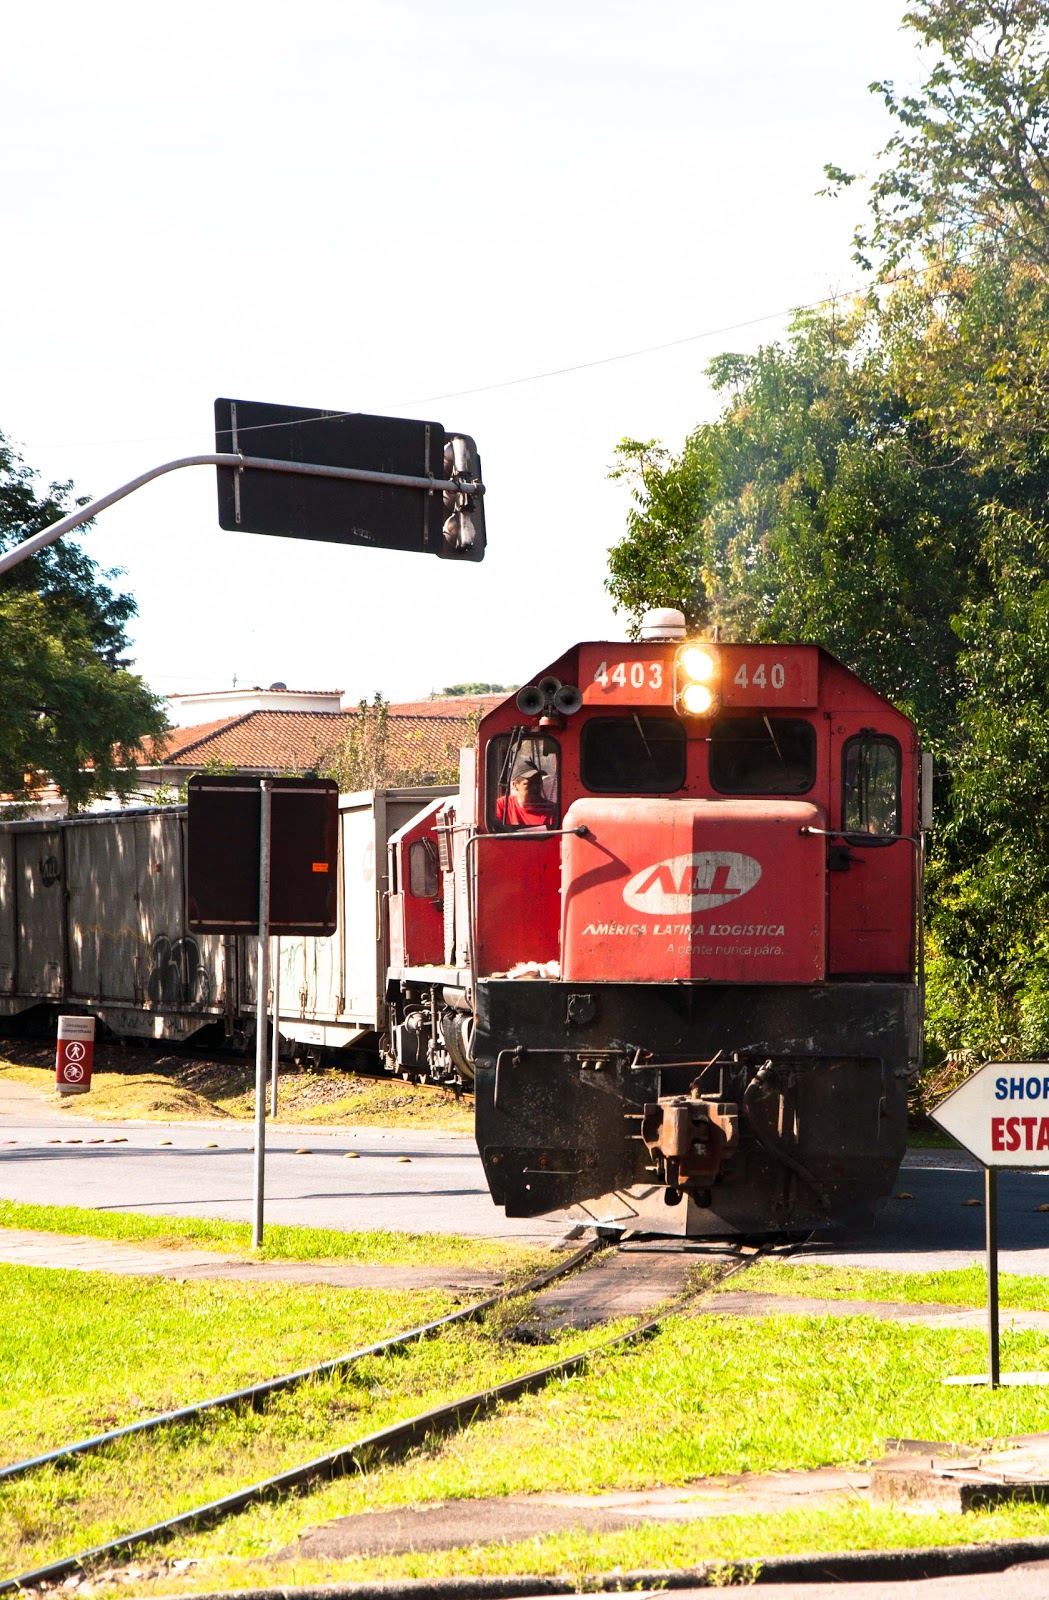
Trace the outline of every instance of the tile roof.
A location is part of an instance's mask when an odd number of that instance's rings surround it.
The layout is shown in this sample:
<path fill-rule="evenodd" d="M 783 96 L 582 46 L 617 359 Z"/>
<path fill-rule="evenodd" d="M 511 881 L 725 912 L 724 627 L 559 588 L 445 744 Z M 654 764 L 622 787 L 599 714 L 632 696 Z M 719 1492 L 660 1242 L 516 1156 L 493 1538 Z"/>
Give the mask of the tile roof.
<path fill-rule="evenodd" d="M 252 711 L 237 717 L 171 731 L 160 739 L 147 741 L 142 767 L 164 766 L 198 770 L 209 765 L 279 773 L 309 770 L 329 764 L 361 728 L 358 711 L 330 712 Z M 459 747 L 470 738 L 471 726 L 468 714 L 402 714 L 401 707 L 390 707 L 388 714 L 384 762 L 390 769 L 407 768 L 423 771 L 449 771 L 457 768 Z M 370 718 L 363 742 L 370 743 L 372 723 Z"/>
<path fill-rule="evenodd" d="M 182 750 L 218 731 L 232 725 L 234 720 L 228 716 L 190 727 L 172 729 L 157 738 L 147 736 L 142 740 L 143 758 L 141 764 L 149 765 L 156 761 L 170 761 Z"/>
<path fill-rule="evenodd" d="M 437 696 L 421 701 L 392 704 L 388 708 L 391 715 L 409 715 L 423 717 L 465 717 L 478 712 L 486 714 L 507 699 L 509 695 L 502 693 L 465 696 Z"/>

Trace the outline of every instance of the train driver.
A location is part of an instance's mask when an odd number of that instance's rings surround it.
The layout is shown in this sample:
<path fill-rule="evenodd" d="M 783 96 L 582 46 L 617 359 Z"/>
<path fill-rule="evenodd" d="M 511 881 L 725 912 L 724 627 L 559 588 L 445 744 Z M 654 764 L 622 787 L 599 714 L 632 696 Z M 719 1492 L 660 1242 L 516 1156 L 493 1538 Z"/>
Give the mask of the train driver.
<path fill-rule="evenodd" d="M 552 827 L 556 810 L 545 794 L 542 771 L 533 761 L 525 760 L 514 771 L 507 794 L 499 797 L 496 803 L 496 818 L 505 828 Z"/>

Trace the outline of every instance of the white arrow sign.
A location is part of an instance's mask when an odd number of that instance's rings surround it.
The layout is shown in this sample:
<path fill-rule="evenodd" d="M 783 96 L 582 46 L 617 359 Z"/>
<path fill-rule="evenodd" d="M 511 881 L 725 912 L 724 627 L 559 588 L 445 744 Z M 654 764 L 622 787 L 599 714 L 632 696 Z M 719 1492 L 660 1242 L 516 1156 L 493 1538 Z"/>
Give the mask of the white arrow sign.
<path fill-rule="evenodd" d="M 951 1094 L 931 1113 L 933 1120 L 987 1167 L 1049 1168 L 1049 1063 L 1013 1063 L 988 1062 Z"/>

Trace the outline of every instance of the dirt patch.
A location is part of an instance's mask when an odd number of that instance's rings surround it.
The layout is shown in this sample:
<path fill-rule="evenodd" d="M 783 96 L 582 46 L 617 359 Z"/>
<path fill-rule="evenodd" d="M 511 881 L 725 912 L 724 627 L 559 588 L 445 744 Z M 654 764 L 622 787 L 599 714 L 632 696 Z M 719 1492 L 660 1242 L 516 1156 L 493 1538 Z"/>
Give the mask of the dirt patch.
<path fill-rule="evenodd" d="M 96 1047 L 92 1092 L 74 1107 L 95 1116 L 177 1120 L 227 1118 L 250 1120 L 254 1114 L 254 1061 L 246 1057 L 186 1054 L 162 1045 L 131 1045 L 102 1039 Z M 471 1133 L 473 1126 L 473 1098 L 432 1086 L 411 1084 L 385 1075 L 374 1076 L 339 1067 L 300 1069 L 282 1062 L 278 1098 L 278 1121 L 339 1125 L 416 1126 Z M 0 1039 L 0 1072 L 48 1093 L 53 1087 L 55 1044 L 38 1040 Z"/>

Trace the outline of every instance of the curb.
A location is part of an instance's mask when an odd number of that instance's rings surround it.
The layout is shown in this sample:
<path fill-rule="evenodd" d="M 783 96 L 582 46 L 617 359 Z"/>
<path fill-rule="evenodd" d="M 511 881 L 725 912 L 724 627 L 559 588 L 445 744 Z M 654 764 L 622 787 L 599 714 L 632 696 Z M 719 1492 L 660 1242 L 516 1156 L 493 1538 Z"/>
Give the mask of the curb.
<path fill-rule="evenodd" d="M 583 1581 L 586 1593 L 723 1587 L 728 1575 L 735 1572 L 745 1584 L 908 1581 L 999 1572 L 1023 1563 L 1049 1559 L 1049 1538 L 889 1551 L 865 1551 L 813 1556 L 757 1558 L 710 1563 L 692 1568 L 664 1570 L 624 1570 L 594 1575 Z M 576 1594 L 578 1578 L 566 1575 L 518 1575 L 322 1585 L 172 1594 L 165 1600 L 424 1600 L 521 1600 L 525 1597 Z"/>

